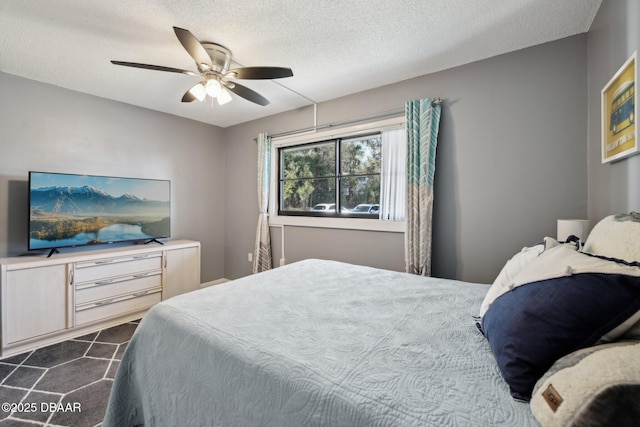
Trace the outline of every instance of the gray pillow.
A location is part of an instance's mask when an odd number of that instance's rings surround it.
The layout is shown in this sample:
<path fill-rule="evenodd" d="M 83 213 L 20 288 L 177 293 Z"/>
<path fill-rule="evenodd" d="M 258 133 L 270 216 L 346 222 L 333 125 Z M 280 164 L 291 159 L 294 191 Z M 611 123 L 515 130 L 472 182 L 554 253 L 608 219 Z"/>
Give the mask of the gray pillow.
<path fill-rule="evenodd" d="M 579 350 L 559 359 L 536 384 L 530 403 L 532 413 L 543 427 L 551 426 L 566 427 L 615 426 L 620 427 L 637 426 L 640 419 L 640 342 L 630 341 L 622 341 L 614 343 L 599 345 Z"/>

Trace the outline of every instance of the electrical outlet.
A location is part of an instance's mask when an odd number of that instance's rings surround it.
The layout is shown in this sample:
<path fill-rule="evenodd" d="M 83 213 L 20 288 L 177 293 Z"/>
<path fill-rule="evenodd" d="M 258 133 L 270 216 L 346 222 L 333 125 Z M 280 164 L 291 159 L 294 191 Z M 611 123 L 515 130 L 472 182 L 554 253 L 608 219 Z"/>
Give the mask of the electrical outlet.
<path fill-rule="evenodd" d="M 253 262 L 253 253 L 251 252 L 249 252 L 247 257 L 248 261 L 249 262 Z"/>

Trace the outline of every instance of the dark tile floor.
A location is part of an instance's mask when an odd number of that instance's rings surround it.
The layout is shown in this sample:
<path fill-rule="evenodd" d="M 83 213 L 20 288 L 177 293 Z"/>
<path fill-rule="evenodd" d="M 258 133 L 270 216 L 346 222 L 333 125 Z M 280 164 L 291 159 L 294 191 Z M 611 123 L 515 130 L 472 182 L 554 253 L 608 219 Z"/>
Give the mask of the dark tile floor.
<path fill-rule="evenodd" d="M 114 376 L 126 346 L 137 326 L 139 321 L 134 321 L 29 352 L 0 360 L 0 403 L 2 407 L 0 414 L 0 426 L 71 426 L 76 427 L 101 425 Z"/>

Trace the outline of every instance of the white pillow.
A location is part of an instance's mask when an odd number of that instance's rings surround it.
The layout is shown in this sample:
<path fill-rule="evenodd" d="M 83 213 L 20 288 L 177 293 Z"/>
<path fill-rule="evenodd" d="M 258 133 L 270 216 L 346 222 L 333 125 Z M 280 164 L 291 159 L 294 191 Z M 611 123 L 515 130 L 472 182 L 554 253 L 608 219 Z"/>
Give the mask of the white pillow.
<path fill-rule="evenodd" d="M 621 259 L 628 262 L 633 262 L 640 261 L 640 213 L 634 212 L 629 214 L 615 215 L 610 215 L 599 221 L 590 233 L 582 250 L 585 252 L 607 257 Z M 640 321 L 637 321 L 635 325 L 621 337 L 624 339 L 640 339 Z"/>
<path fill-rule="evenodd" d="M 549 237 L 545 237 L 544 242 L 530 247 L 524 247 L 521 251 L 517 253 L 507 262 L 498 275 L 487 293 L 481 305 L 479 316 L 482 317 L 493 301 L 503 294 L 509 291 L 512 287 L 513 279 L 533 260 L 546 250 L 561 244 L 554 239 Z"/>
<path fill-rule="evenodd" d="M 598 222 L 588 236 L 582 251 L 594 254 L 624 260 L 628 262 L 640 261 L 640 214 L 636 213 L 632 213 L 627 215 L 611 215 Z"/>

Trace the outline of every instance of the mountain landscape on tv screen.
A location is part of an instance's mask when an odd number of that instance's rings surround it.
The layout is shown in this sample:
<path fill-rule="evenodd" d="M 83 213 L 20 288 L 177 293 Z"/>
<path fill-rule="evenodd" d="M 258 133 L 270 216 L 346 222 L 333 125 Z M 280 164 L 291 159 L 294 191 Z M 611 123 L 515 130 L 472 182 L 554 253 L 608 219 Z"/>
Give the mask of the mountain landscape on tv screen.
<path fill-rule="evenodd" d="M 142 199 L 134 195 L 127 194 L 117 197 L 112 196 L 104 191 L 87 185 L 82 187 L 46 187 L 31 190 L 31 208 L 46 213 L 54 213 L 76 215 L 168 215 L 170 209 L 169 202 L 164 202 Z"/>
<path fill-rule="evenodd" d="M 170 224 L 170 202 L 144 199 L 130 194 L 125 194 L 115 197 L 100 189 L 87 185 L 80 187 L 66 187 L 56 186 L 31 189 L 30 196 L 30 249 L 70 246 L 169 236 Z"/>

